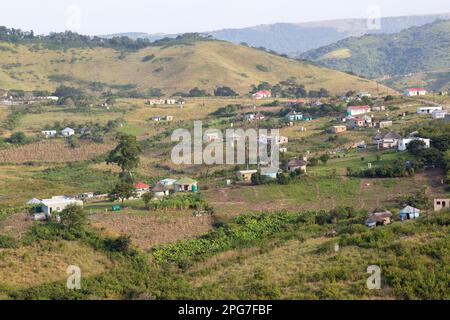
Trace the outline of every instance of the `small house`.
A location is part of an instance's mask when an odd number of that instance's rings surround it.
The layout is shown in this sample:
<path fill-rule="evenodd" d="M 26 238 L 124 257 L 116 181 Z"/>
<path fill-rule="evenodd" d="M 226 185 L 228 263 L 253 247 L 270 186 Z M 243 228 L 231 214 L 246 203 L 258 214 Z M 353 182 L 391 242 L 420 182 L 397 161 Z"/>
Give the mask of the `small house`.
<path fill-rule="evenodd" d="M 47 217 L 51 217 L 52 213 L 58 212 L 56 213 L 58 213 L 62 211 L 70 205 L 74 205 L 83 206 L 83 201 L 73 198 L 65 196 L 55 196 L 50 199 L 44 199 L 41 201 L 41 205 L 42 211 Z"/>
<path fill-rule="evenodd" d="M 177 102 L 177 100 L 175 99 L 168 99 L 164 102 L 168 105 L 175 105 Z"/>
<path fill-rule="evenodd" d="M 411 206 L 407 206 L 401 210 L 400 211 L 400 220 L 405 221 L 403 220 L 415 219 L 419 217 L 420 215 L 420 210 Z"/>
<path fill-rule="evenodd" d="M 406 138 L 399 140 L 398 145 L 398 151 L 406 151 L 409 144 L 413 141 L 421 141 L 424 143 L 424 147 L 425 149 L 429 149 L 431 144 L 431 140 L 417 137 L 414 137 L 410 138 Z"/>
<path fill-rule="evenodd" d="M 378 133 L 377 133 L 374 138 L 374 144 L 376 144 L 378 149 L 389 149 L 397 147 L 399 142 L 401 138 L 401 136 L 395 132 L 392 131 L 386 134 Z"/>
<path fill-rule="evenodd" d="M 169 122 L 173 121 L 174 117 L 172 116 L 166 116 L 165 119 L 165 121 Z"/>
<path fill-rule="evenodd" d="M 352 118 L 347 121 L 347 127 L 351 129 L 362 128 L 366 127 L 366 120 L 363 118 Z"/>
<path fill-rule="evenodd" d="M 295 172 L 297 171 L 306 172 L 307 168 L 307 161 L 303 160 L 305 159 L 300 159 L 296 158 L 291 160 L 290 160 L 287 165 L 286 170 L 289 172 Z"/>
<path fill-rule="evenodd" d="M 393 123 L 392 121 L 385 120 L 387 121 L 380 121 L 375 124 L 375 128 L 376 127 L 380 129 L 382 129 L 390 127 L 394 124 Z"/>
<path fill-rule="evenodd" d="M 385 111 L 386 107 L 385 109 L 385 106 L 374 106 L 373 108 L 372 106 L 372 111 L 376 112 Z"/>
<path fill-rule="evenodd" d="M 134 185 L 136 196 L 136 197 L 140 198 L 141 197 L 150 190 L 150 186 L 142 182 L 137 182 L 139 183 L 135 183 Z"/>
<path fill-rule="evenodd" d="M 65 137 L 73 136 L 75 133 L 76 132 L 72 129 L 68 127 L 66 128 L 61 131 L 61 135 Z"/>
<path fill-rule="evenodd" d="M 419 114 L 431 114 L 436 111 L 442 111 L 443 109 L 442 107 L 438 106 L 427 106 L 425 107 L 418 107 L 416 111 L 418 115 Z"/>
<path fill-rule="evenodd" d="M 185 105 L 186 101 L 185 99 L 181 98 L 177 100 L 177 104 L 179 104 L 181 106 Z"/>
<path fill-rule="evenodd" d="M 168 178 L 164 179 L 158 182 L 158 184 L 160 184 L 169 188 L 173 188 L 174 185 L 177 180 Z"/>
<path fill-rule="evenodd" d="M 277 179 L 278 174 L 280 171 L 279 169 L 263 168 L 260 171 L 261 176 L 270 179 Z"/>
<path fill-rule="evenodd" d="M 370 228 L 378 226 L 382 226 L 387 225 L 391 223 L 392 215 L 392 213 L 388 211 L 383 211 L 385 212 L 375 212 L 368 215 L 365 221 L 365 225 Z"/>
<path fill-rule="evenodd" d="M 40 132 L 42 133 L 41 134 L 45 137 L 47 138 L 56 136 L 57 135 L 57 131 L 55 130 L 44 130 Z"/>
<path fill-rule="evenodd" d="M 312 121 L 313 119 L 312 115 L 311 115 L 307 113 L 306 113 L 302 115 L 304 116 L 303 117 L 302 120 L 305 121 Z"/>
<path fill-rule="evenodd" d="M 435 119 L 445 119 L 445 118 L 447 114 L 447 110 L 436 110 L 432 112 L 432 118 Z"/>
<path fill-rule="evenodd" d="M 427 90 L 423 88 L 406 88 L 404 92 L 404 96 L 408 97 L 415 96 L 422 96 L 427 94 Z"/>
<path fill-rule="evenodd" d="M 286 113 L 285 120 L 288 122 L 293 122 L 302 121 L 303 119 L 303 114 L 295 111 L 292 111 L 287 114 Z"/>
<path fill-rule="evenodd" d="M 161 121 L 161 117 L 159 116 L 155 116 L 150 119 L 155 122 L 160 122 Z"/>
<path fill-rule="evenodd" d="M 347 115 L 354 116 L 356 116 L 369 113 L 371 112 L 371 107 L 369 106 L 349 106 L 347 109 Z"/>
<path fill-rule="evenodd" d="M 370 98 L 372 97 L 371 93 L 365 92 L 359 92 L 357 95 L 357 97 L 361 99 L 366 98 L 364 97 Z"/>
<path fill-rule="evenodd" d="M 252 95 L 253 98 L 257 100 L 259 100 L 267 98 L 271 98 L 272 95 L 270 91 L 266 90 L 260 90 Z"/>
<path fill-rule="evenodd" d="M 252 175 L 257 173 L 257 170 L 240 170 L 236 173 L 239 181 L 250 182 L 251 180 Z"/>
<path fill-rule="evenodd" d="M 434 211 L 439 211 L 448 208 L 450 208 L 450 198 L 444 199 L 445 198 L 441 198 L 439 199 L 434 199 Z"/>
<path fill-rule="evenodd" d="M 152 191 L 155 197 L 158 198 L 162 198 L 170 195 L 170 190 L 168 186 L 158 183 L 152 188 Z"/>
<path fill-rule="evenodd" d="M 331 132 L 335 134 L 337 134 L 345 132 L 347 129 L 347 127 L 345 126 L 334 126 L 331 128 Z"/>
<path fill-rule="evenodd" d="M 174 185 L 175 189 L 175 192 L 197 192 L 198 190 L 198 183 L 196 180 L 189 178 L 183 178 L 181 179 L 176 181 Z"/>

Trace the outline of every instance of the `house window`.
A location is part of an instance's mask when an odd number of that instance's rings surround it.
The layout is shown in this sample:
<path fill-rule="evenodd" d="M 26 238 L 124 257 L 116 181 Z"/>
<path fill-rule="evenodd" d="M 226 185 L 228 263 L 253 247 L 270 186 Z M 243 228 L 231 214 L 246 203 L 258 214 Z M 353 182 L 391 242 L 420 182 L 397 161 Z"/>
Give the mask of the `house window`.
<path fill-rule="evenodd" d="M 439 201 L 437 201 L 437 205 L 441 205 L 441 202 Z"/>
<path fill-rule="evenodd" d="M 444 200 L 442 203 L 443 208 L 444 207 L 446 207 L 446 202 Z"/>

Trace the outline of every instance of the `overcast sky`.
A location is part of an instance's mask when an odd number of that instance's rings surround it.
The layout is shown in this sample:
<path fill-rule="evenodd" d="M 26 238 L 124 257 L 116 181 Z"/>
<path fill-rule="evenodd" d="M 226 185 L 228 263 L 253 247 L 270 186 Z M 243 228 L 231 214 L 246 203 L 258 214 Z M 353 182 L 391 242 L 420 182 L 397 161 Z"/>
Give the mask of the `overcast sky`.
<path fill-rule="evenodd" d="M 74 30 L 80 33 L 94 35 L 126 32 L 175 33 L 199 31 L 209 31 L 225 28 L 235 28 L 280 22 L 300 22 L 347 18 L 367 18 L 370 12 L 381 12 L 381 16 L 394 16 L 450 12 L 450 0 L 323 0 L 168 0 L 9 0 L 2 0 L 0 11 L 0 25 L 34 31 L 39 34 L 46 34 L 52 31 Z"/>

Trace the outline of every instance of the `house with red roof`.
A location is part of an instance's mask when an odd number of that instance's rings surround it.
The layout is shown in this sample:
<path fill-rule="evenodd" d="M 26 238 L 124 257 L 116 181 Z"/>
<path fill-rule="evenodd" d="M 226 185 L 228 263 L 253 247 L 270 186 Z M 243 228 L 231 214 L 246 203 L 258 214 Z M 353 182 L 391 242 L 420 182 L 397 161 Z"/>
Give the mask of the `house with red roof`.
<path fill-rule="evenodd" d="M 371 107 L 366 105 L 364 106 L 349 106 L 347 109 L 347 116 L 355 116 L 364 114 L 372 112 L 371 111 Z"/>
<path fill-rule="evenodd" d="M 136 197 L 140 198 L 141 197 L 150 190 L 150 186 L 142 182 L 137 182 L 139 183 L 135 183 L 134 185 L 136 196 Z"/>
<path fill-rule="evenodd" d="M 427 90 L 423 88 L 406 88 L 404 92 L 404 96 L 422 96 L 427 94 Z"/>
<path fill-rule="evenodd" d="M 260 100 L 266 98 L 271 98 L 272 95 L 270 91 L 266 90 L 260 90 L 252 95 L 253 98 L 257 100 Z"/>

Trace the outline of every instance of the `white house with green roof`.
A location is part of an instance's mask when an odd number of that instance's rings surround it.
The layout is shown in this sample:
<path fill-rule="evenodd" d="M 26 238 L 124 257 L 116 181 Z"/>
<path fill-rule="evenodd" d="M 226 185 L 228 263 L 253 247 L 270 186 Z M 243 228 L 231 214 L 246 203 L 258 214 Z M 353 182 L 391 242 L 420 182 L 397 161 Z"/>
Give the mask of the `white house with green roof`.
<path fill-rule="evenodd" d="M 198 183 L 196 180 L 189 178 L 185 178 L 187 177 L 180 179 L 175 182 L 174 187 L 175 192 L 197 192 L 198 190 Z"/>

